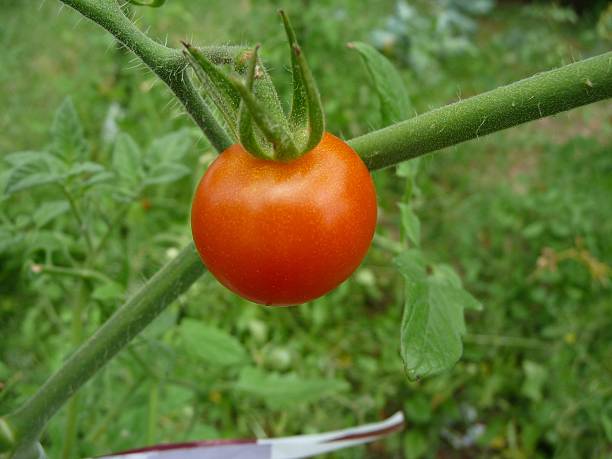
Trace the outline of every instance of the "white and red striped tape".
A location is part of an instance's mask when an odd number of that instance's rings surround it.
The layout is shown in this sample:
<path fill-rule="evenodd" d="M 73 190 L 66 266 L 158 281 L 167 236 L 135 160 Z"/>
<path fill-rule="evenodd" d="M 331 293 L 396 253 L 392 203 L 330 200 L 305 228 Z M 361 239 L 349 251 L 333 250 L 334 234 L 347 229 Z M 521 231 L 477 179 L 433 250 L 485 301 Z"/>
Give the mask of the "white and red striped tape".
<path fill-rule="evenodd" d="M 403 413 L 399 412 L 387 419 L 379 422 L 336 431 L 317 434 L 254 440 L 228 440 L 208 441 L 160 445 L 117 453 L 100 457 L 100 459 L 294 459 L 312 457 L 316 455 L 374 441 L 402 429 L 404 424 Z"/>

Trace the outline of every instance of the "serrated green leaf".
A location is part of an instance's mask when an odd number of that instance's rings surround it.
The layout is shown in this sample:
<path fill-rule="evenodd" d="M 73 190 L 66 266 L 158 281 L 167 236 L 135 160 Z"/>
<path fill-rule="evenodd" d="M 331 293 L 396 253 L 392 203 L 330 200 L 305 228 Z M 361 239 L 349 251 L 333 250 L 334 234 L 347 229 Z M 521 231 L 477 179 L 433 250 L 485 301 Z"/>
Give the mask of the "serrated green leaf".
<path fill-rule="evenodd" d="M 21 152 L 16 152 L 5 155 L 2 159 L 10 165 L 13 166 L 19 166 L 28 163 L 33 162 L 37 162 L 44 158 L 44 159 L 48 159 L 53 156 L 46 152 L 42 151 L 19 151 Z"/>
<path fill-rule="evenodd" d="M 349 390 L 350 385 L 345 381 L 338 379 L 310 379 L 289 375 L 280 375 L 273 373 L 267 373 L 259 369 L 251 367 L 246 367 L 241 372 L 238 382 L 235 386 L 236 390 L 261 398 L 267 405 L 274 409 L 280 409 L 298 403 L 307 403 L 316 401 L 324 397 Z"/>
<path fill-rule="evenodd" d="M 113 180 L 115 178 L 114 174 L 109 171 L 104 170 L 97 173 L 95 173 L 85 180 L 82 184 L 83 187 L 88 187 Z"/>
<path fill-rule="evenodd" d="M 68 202 L 64 201 L 48 201 L 43 203 L 35 210 L 33 217 L 35 223 L 38 228 L 42 227 L 60 215 L 68 211 L 70 207 Z"/>
<path fill-rule="evenodd" d="M 426 280 L 426 265 L 425 260 L 421 251 L 414 249 L 408 249 L 399 254 L 393 261 L 400 273 L 408 280 L 412 282 L 418 282 Z"/>
<path fill-rule="evenodd" d="M 148 174 L 144 181 L 145 185 L 161 184 L 175 181 L 191 173 L 191 171 L 188 167 L 181 164 L 163 163 L 153 168 Z"/>
<path fill-rule="evenodd" d="M 401 218 L 402 227 L 404 234 L 417 248 L 420 244 L 420 221 L 414 212 L 409 204 L 399 203 Z"/>
<path fill-rule="evenodd" d="M 51 129 L 52 143 L 51 152 L 58 157 L 61 158 L 69 164 L 85 160 L 88 152 L 88 148 L 81 123 L 71 98 L 67 97 L 56 112 Z"/>
<path fill-rule="evenodd" d="M 69 177 L 86 173 L 89 174 L 96 174 L 105 171 L 105 167 L 100 164 L 92 162 L 82 162 L 76 164 L 69 168 L 65 174 L 65 177 Z"/>
<path fill-rule="evenodd" d="M 481 311 L 483 307 L 482 303 L 472 296 L 468 291 L 464 289 L 460 276 L 456 272 L 450 265 L 444 264 L 434 264 L 432 268 L 431 280 L 442 284 L 446 284 L 454 289 L 449 289 L 449 294 L 455 295 L 455 301 L 462 305 L 464 309 Z"/>
<path fill-rule="evenodd" d="M 113 150 L 112 161 L 113 168 L 118 175 L 132 185 L 136 184 L 142 177 L 142 156 L 141 149 L 130 135 L 126 133 L 120 133 L 116 138 Z"/>
<path fill-rule="evenodd" d="M 57 182 L 62 179 L 62 174 L 50 168 L 48 163 L 44 161 L 37 162 L 31 161 L 19 165 L 13 168 L 10 173 L 6 182 L 5 193 L 10 194 L 48 184 Z"/>
<path fill-rule="evenodd" d="M 67 165 L 60 159 L 45 151 L 24 151 L 20 152 L 17 152 L 5 155 L 2 159 L 7 162 L 10 166 L 17 167 L 35 163 L 39 165 L 45 165 L 48 169 L 59 172 L 67 169 Z"/>
<path fill-rule="evenodd" d="M 401 353 L 408 376 L 414 379 L 435 374 L 450 368 L 457 362 L 461 355 L 463 347 L 461 337 L 465 332 L 464 309 L 473 307 L 473 298 L 462 289 L 453 286 L 447 283 L 441 283 L 431 278 L 424 281 L 412 282 L 406 282 L 406 295 L 404 315 L 402 320 L 401 333 Z"/>
<path fill-rule="evenodd" d="M 413 111 L 409 95 L 401 76 L 398 71 L 389 60 L 373 47 L 371 45 L 361 42 L 354 42 L 349 45 L 358 52 L 364 63 L 371 79 L 372 83 L 380 102 L 383 127 L 406 119 L 407 119 Z"/>
<path fill-rule="evenodd" d="M 182 129 L 156 139 L 152 142 L 144 159 L 147 165 L 151 168 L 156 166 L 161 163 L 175 163 L 181 161 L 193 145 L 193 137 L 190 130 L 186 129 Z"/>
<path fill-rule="evenodd" d="M 243 364 L 248 361 L 248 355 L 246 351 L 238 340 L 223 330 L 207 325 L 192 319 L 184 319 L 179 328 L 181 339 L 187 352 L 202 360 L 214 365 L 223 366 L 230 366 Z"/>
<path fill-rule="evenodd" d="M 448 284 L 455 287 L 460 288 L 462 287 L 462 282 L 460 277 L 450 265 L 440 263 L 442 264 L 436 264 L 432 266 L 432 277 L 439 282 Z"/>

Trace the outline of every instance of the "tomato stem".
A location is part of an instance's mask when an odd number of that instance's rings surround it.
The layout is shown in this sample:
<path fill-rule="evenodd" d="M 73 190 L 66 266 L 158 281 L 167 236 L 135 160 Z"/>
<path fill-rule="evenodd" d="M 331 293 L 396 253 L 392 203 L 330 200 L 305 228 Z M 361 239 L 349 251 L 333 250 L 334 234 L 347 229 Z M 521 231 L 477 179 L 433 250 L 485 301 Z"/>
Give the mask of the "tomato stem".
<path fill-rule="evenodd" d="M 404 161 L 472 139 L 584 105 L 612 97 L 612 51 L 544 72 L 466 99 L 432 110 L 409 119 L 369 133 L 353 139 L 348 142 L 362 157 L 369 169 L 379 169 L 397 164 Z"/>

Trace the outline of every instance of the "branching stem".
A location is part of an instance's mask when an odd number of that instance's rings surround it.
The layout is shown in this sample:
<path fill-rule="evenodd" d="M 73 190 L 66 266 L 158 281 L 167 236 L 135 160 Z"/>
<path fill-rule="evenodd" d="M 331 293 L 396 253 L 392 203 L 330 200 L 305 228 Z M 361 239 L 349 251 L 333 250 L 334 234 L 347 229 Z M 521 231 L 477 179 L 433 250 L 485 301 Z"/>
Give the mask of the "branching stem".
<path fill-rule="evenodd" d="M 126 17 L 118 3 L 114 0 L 60 0 L 65 4 L 73 8 L 114 35 L 124 46 L 133 52 L 163 81 L 167 84 L 184 106 L 186 110 L 217 150 L 221 151 L 230 146 L 232 142 L 229 136 L 216 120 L 208 107 L 193 85 L 186 71 L 187 66 L 181 51 L 167 47 L 153 40 L 137 28 L 131 20 Z"/>
<path fill-rule="evenodd" d="M 379 169 L 453 145 L 530 121 L 594 102 L 612 97 L 612 51 L 604 54 L 551 70 L 455 103 L 425 113 L 407 120 L 353 139 L 348 143 L 360 154 L 370 169 Z"/>

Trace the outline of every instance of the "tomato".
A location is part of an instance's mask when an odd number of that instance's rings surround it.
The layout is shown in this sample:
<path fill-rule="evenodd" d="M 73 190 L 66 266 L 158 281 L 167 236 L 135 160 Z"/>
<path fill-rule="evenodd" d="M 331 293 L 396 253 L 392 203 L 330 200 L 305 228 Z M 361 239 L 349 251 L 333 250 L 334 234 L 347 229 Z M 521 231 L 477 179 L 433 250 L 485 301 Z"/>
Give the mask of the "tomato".
<path fill-rule="evenodd" d="M 203 261 L 213 275 L 225 286 L 242 297 L 261 304 L 282 306 L 300 304 L 324 295 L 348 278 L 364 258 L 374 234 L 377 215 L 376 191 L 368 170 L 356 152 L 343 141 L 326 132 L 320 143 L 312 150 L 289 163 L 255 158 L 238 144 L 229 147 L 211 165 L 198 185 L 192 205 L 191 224 L 195 244 Z"/>

